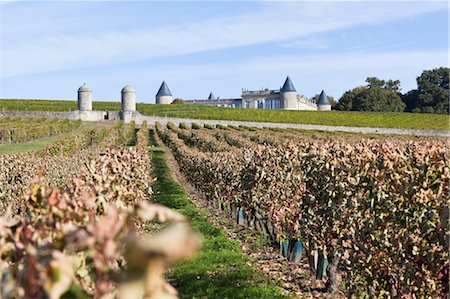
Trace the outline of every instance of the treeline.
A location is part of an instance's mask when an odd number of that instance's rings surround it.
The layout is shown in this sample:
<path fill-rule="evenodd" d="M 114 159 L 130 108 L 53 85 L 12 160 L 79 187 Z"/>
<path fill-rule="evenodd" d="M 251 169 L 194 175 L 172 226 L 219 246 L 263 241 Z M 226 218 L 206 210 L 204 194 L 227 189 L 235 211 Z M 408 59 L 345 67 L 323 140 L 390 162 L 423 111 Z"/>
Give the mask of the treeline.
<path fill-rule="evenodd" d="M 344 93 L 338 102 L 331 101 L 334 110 L 361 111 L 402 112 L 429 113 L 449 114 L 449 68 L 445 67 L 441 67 L 435 69 L 423 71 L 421 75 L 417 78 L 417 89 L 410 90 L 403 95 L 400 91 L 400 80 L 382 80 L 375 77 L 370 77 L 366 79 L 366 85 L 357 87 Z"/>

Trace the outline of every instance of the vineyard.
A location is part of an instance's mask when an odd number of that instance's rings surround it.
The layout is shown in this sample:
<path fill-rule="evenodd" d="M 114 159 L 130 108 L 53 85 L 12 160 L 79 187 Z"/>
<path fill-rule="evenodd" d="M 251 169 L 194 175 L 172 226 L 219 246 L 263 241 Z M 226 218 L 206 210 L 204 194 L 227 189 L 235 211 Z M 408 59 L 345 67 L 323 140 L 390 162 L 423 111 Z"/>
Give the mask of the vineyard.
<path fill-rule="evenodd" d="M 209 106 L 182 104 L 184 105 L 159 105 L 143 103 L 137 103 L 136 108 L 142 115 L 151 116 L 184 118 L 212 120 L 222 120 L 243 121 L 262 122 L 340 126 L 363 127 L 393 128 L 437 130 L 449 130 L 450 116 L 441 114 L 413 113 L 338 111 L 323 111 L 319 113 L 315 111 L 298 111 L 254 109 L 238 109 Z M 64 111 L 73 111 L 77 109 L 77 102 L 66 100 L 28 100 L 0 99 L 0 111 L 51 111 L 55 112 Z M 113 102 L 93 101 L 93 110 L 106 111 L 120 111 L 120 102 Z"/>
<path fill-rule="evenodd" d="M 23 142 L 54 134 L 65 133 L 60 138 L 37 151 L 0 155 L 0 298 L 199 298 L 286 298 L 290 296 L 305 298 L 325 296 L 360 298 L 439 298 L 448 296 L 449 243 L 449 142 L 444 138 L 379 137 L 340 133 L 303 132 L 295 130 L 189 124 L 154 126 L 117 123 L 87 128 L 78 121 L 2 118 L 0 124 L 6 142 Z M 319 292 L 301 288 L 296 292 L 289 290 L 274 278 L 268 260 L 264 270 L 253 265 L 249 257 L 245 236 L 236 244 L 236 236 L 219 228 L 221 214 L 242 234 L 258 235 L 285 260 L 287 269 L 300 265 L 309 272 L 301 275 L 324 286 Z M 215 212 L 205 217 L 205 207 L 190 199 L 169 173 L 179 171 L 192 188 L 205 198 L 208 208 Z M 176 166 L 165 163 L 164 149 L 168 150 Z M 175 288 L 166 281 L 167 274 Z"/>
<path fill-rule="evenodd" d="M 0 119 L 0 144 L 4 144 L 24 142 L 47 136 L 49 136 L 64 133 L 71 131 L 79 127 L 82 121 L 57 120 L 57 119 L 48 120 L 44 118 L 28 119 L 24 119 L 11 117 L 7 117 Z"/>
<path fill-rule="evenodd" d="M 148 130 L 146 124 L 138 132 L 133 124 L 128 126 L 118 124 L 115 128 L 77 131 L 37 152 L 0 156 L 0 196 L 1 200 L 0 233 L 0 273 L 1 279 L 0 298 L 86 298 L 91 297 L 146 298 L 176 297 L 176 290 L 165 282 L 163 274 L 169 264 L 189 257 L 199 248 L 196 234 L 188 225 L 184 216 L 164 207 L 152 203 L 151 159 L 148 143 Z M 175 246 L 171 240 L 177 240 Z M 155 221 L 161 224 L 155 226 Z"/>
<path fill-rule="evenodd" d="M 360 137 L 328 138 L 307 137 L 285 131 L 279 132 L 249 128 L 207 127 L 168 124 L 167 129 L 157 124 L 156 129 L 164 142 L 172 151 L 187 179 L 210 200 L 211 205 L 227 213 L 239 223 L 269 236 L 274 243 L 278 243 L 282 254 L 293 262 L 307 261 L 318 280 L 326 277 L 328 292 L 342 292 L 347 296 L 426 298 L 448 295 L 448 246 L 449 145 L 447 140 L 403 140 L 384 138 L 373 139 Z"/>

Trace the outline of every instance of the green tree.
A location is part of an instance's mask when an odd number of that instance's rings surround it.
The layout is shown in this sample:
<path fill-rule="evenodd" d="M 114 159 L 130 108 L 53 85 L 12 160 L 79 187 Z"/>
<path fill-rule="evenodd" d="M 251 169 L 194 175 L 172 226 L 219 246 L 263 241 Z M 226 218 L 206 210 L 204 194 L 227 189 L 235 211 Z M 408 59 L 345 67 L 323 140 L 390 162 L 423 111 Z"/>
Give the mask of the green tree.
<path fill-rule="evenodd" d="M 445 67 L 441 67 L 435 69 L 423 71 L 421 75 L 417 79 L 417 83 L 418 87 L 417 90 L 412 90 L 403 96 L 403 101 L 405 102 L 407 111 L 427 113 L 432 113 L 449 114 L 449 73 L 450 69 Z"/>
<path fill-rule="evenodd" d="M 336 110 L 351 111 L 353 106 L 353 99 L 366 88 L 362 86 L 358 86 L 360 87 L 357 87 L 352 90 L 346 91 L 337 103 L 335 108 Z"/>
<path fill-rule="evenodd" d="M 370 88 L 376 88 L 392 90 L 392 91 L 399 92 L 400 90 L 400 80 L 392 80 L 390 79 L 386 81 L 384 80 L 379 79 L 375 77 L 368 77 L 366 80 L 367 84 L 368 83 L 367 87 Z"/>
<path fill-rule="evenodd" d="M 394 91 L 387 88 L 366 88 L 357 94 L 357 96 L 353 99 L 352 104 L 352 110 L 357 111 L 372 111 L 395 112 L 402 112 L 404 109 L 406 107 L 398 93 Z"/>
<path fill-rule="evenodd" d="M 407 112 L 411 112 L 417 107 L 418 95 L 418 90 L 416 89 L 415 89 L 408 91 L 406 94 L 402 95 L 402 99 L 406 106 L 404 111 Z"/>
<path fill-rule="evenodd" d="M 396 92 L 399 93 L 401 89 L 400 84 L 401 83 L 400 80 L 393 80 L 389 79 L 389 80 L 385 82 L 385 88 Z"/>
<path fill-rule="evenodd" d="M 375 77 L 368 77 L 366 80 L 366 81 L 368 84 L 368 88 L 383 88 L 385 86 L 386 82 L 385 80 L 381 80 Z"/>
<path fill-rule="evenodd" d="M 336 105 L 335 110 L 341 110 L 348 111 L 352 110 L 352 104 L 353 100 L 358 93 L 359 91 L 358 89 L 364 88 L 362 87 L 358 87 L 354 89 L 347 91 L 343 94 L 339 100 Z"/>
<path fill-rule="evenodd" d="M 400 80 L 382 80 L 375 77 L 370 77 L 366 79 L 367 85 L 354 88 L 355 89 L 345 92 L 344 94 L 340 99 L 336 106 L 336 110 L 368 111 L 402 112 L 405 106 L 400 95 Z"/>

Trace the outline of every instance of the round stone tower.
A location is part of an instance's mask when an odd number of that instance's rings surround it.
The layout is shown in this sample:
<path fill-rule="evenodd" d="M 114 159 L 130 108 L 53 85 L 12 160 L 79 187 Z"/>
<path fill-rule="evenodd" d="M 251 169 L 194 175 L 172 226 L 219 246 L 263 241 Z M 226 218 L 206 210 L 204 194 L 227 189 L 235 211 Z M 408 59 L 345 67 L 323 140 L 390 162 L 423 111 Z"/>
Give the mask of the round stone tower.
<path fill-rule="evenodd" d="M 164 81 L 163 81 L 156 95 L 156 104 L 171 104 L 173 101 L 173 97 L 170 91 L 166 82 Z"/>
<path fill-rule="evenodd" d="M 323 89 L 322 91 L 316 104 L 317 104 L 318 108 L 318 111 L 330 111 L 331 109 L 331 105 L 328 99 L 328 97 L 324 91 Z"/>
<path fill-rule="evenodd" d="M 92 109 L 92 90 L 84 83 L 78 90 L 78 110 L 81 111 L 91 111 Z"/>
<path fill-rule="evenodd" d="M 121 94 L 121 111 L 136 111 L 136 93 L 135 89 L 131 86 L 127 85 L 122 89 Z"/>
<path fill-rule="evenodd" d="M 281 97 L 281 103 L 282 109 L 289 110 L 297 110 L 298 108 L 298 94 L 289 76 L 286 79 L 284 84 L 280 91 Z"/>

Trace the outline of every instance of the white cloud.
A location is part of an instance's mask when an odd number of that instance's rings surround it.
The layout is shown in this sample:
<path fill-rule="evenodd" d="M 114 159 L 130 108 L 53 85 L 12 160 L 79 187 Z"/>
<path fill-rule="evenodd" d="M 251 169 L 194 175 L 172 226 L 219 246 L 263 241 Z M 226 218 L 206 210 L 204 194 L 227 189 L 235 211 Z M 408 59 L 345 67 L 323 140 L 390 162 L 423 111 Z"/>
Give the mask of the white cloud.
<path fill-rule="evenodd" d="M 368 52 L 356 52 L 324 54 L 295 55 L 275 57 L 257 57 L 243 62 L 189 65 L 176 64 L 158 68 L 161 78 L 184 78 L 193 75 L 201 80 L 205 77 L 212 77 L 216 76 L 225 77 L 244 75 L 259 74 L 254 80 L 259 80 L 259 77 L 265 74 L 270 74 L 270 76 L 284 76 L 288 74 L 295 73 L 302 77 L 313 76 L 319 76 L 329 74 L 340 74 L 351 73 L 355 71 L 364 71 L 369 76 L 386 70 L 391 73 L 393 69 L 400 73 L 418 74 L 415 70 L 421 71 L 427 68 L 445 65 L 448 63 L 448 53 L 444 50 L 412 50 L 410 51 Z M 149 72 L 157 71 L 156 69 L 148 68 L 130 68 L 127 72 L 143 75 Z"/>
<path fill-rule="evenodd" d="M 120 90 L 127 83 L 136 88 L 139 101 L 152 102 L 162 80 L 166 80 L 174 96 L 185 98 L 206 98 L 211 90 L 219 97 L 240 97 L 240 88 L 280 88 L 287 74 L 291 77 L 298 92 L 310 97 L 324 89 L 329 94 L 339 98 L 345 91 L 362 84 L 367 77 L 375 76 L 384 79 L 401 79 L 403 92 L 416 87 L 416 78 L 424 70 L 442 66 L 448 63 L 447 50 L 411 50 L 410 51 L 356 52 L 325 54 L 296 55 L 277 57 L 257 57 L 244 61 L 237 61 L 232 63 L 198 64 L 178 64 L 162 66 L 152 66 L 132 67 L 124 65 L 116 68 L 114 72 L 97 72 L 93 69 L 85 69 L 83 73 L 66 71 L 34 76 L 26 76 L 18 80 L 14 78 L 5 79 L 4 96 L 14 98 L 18 96 L 18 89 L 22 98 L 74 98 L 79 85 L 85 81 L 93 88 L 95 100 L 119 100 Z M 56 86 L 50 90 L 35 87 L 50 85 Z"/>
<path fill-rule="evenodd" d="M 3 52 L 4 66 L 2 78 L 42 72 L 104 65 L 171 56 L 190 54 L 204 51 L 246 46 L 271 42 L 288 43 L 292 39 L 309 36 L 316 33 L 365 24 L 376 24 L 446 8 L 445 3 L 411 3 L 407 4 L 391 3 L 384 5 L 365 2 L 351 4 L 331 2 L 309 3 L 285 2 L 281 3 L 269 3 L 259 10 L 254 12 L 227 18 L 222 17 L 190 23 L 163 27 L 157 27 L 131 31 L 109 32 L 87 32 L 80 34 L 45 37 L 38 37 L 33 40 L 20 40 L 4 44 Z"/>
<path fill-rule="evenodd" d="M 290 41 L 285 41 L 279 44 L 280 47 L 285 48 L 302 48 L 321 49 L 325 49 L 329 47 L 329 45 L 326 40 L 317 38 L 318 37 L 313 36 L 312 37 L 308 37 L 304 38 L 289 40 Z"/>
<path fill-rule="evenodd" d="M 367 77 L 376 76 L 383 79 L 401 79 L 403 90 L 406 91 L 416 87 L 416 78 L 423 70 L 448 65 L 448 53 L 444 50 L 422 50 L 418 51 L 356 52 L 333 54 L 317 54 L 276 57 L 260 57 L 243 62 L 227 64 L 223 63 L 192 66 L 188 65 L 176 65 L 155 69 L 133 69 L 128 71 L 138 77 L 137 73 L 147 77 L 152 74 L 157 74 L 159 78 L 163 78 L 168 81 L 175 91 L 179 90 L 179 96 L 184 97 L 184 90 L 189 91 L 188 86 L 198 86 L 200 94 L 192 96 L 201 96 L 211 89 L 215 90 L 218 96 L 235 97 L 239 95 L 240 87 L 251 88 L 278 88 L 283 82 L 286 75 L 291 76 L 298 91 L 310 97 L 322 89 L 339 98 L 345 91 L 363 83 Z M 206 79 L 214 86 L 200 86 Z M 233 82 L 229 83 L 227 78 L 233 78 Z"/>

